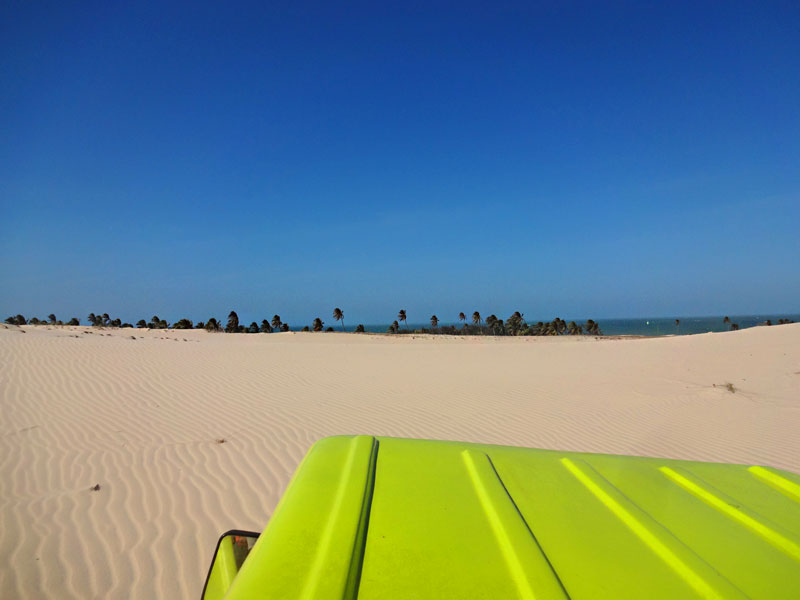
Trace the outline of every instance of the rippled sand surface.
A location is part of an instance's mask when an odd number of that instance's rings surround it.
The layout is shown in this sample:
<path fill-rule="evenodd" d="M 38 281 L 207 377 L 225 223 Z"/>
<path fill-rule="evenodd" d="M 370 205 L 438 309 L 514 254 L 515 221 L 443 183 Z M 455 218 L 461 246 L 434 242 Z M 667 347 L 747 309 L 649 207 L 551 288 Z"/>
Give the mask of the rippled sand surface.
<path fill-rule="evenodd" d="M 800 472 L 800 324 L 715 334 L 653 339 L 531 338 L 466 338 L 290 333 L 246 335 L 209 334 L 203 331 L 156 331 L 0 326 L 0 590 L 9 598 L 198 598 L 218 534 L 229 528 L 262 529 L 299 461 L 313 441 L 328 435 L 363 433 L 768 465 Z"/>

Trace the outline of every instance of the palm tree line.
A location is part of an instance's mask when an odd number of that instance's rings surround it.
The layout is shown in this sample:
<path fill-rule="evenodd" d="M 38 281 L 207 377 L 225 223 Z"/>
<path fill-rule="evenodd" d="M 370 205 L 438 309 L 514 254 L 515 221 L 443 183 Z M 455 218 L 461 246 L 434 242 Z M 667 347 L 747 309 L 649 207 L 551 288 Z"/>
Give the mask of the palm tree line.
<path fill-rule="evenodd" d="M 409 329 L 407 310 L 401 309 L 386 332 L 391 334 L 408 333 L 420 333 L 458 335 L 509 335 L 513 336 L 526 335 L 603 335 L 598 323 L 589 318 L 584 325 L 572 321 L 566 322 L 558 317 L 548 322 L 527 322 L 521 312 L 516 311 L 504 321 L 493 314 L 483 318 L 479 311 L 474 311 L 469 322 L 466 312 L 459 312 L 457 318 L 462 326 L 440 325 L 440 318 L 434 314 L 429 318 L 430 328 Z M 195 323 L 190 319 L 183 318 L 171 324 L 154 314 L 149 321 L 141 318 L 135 325 L 113 318 L 107 313 L 98 314 L 90 313 L 87 318 L 89 324 L 96 327 L 150 329 L 204 329 L 210 332 L 241 333 L 262 333 L 287 332 L 292 329 L 276 314 L 269 320 L 264 318 L 260 324 L 254 321 L 248 326 L 240 324 L 238 314 L 231 310 L 225 325 L 214 317 Z M 14 325 L 80 326 L 80 321 L 76 316 L 65 322 L 58 319 L 52 312 L 46 319 L 33 318 L 29 320 L 20 314 L 6 318 L 5 323 Z M 301 331 L 334 332 L 332 325 L 327 327 L 320 317 L 315 317 L 310 326 L 303 326 Z M 347 332 L 342 309 L 336 306 L 331 317 L 340 324 L 343 332 Z M 739 324 L 733 322 L 726 315 L 722 321 L 735 331 L 739 329 Z M 365 333 L 365 325 L 359 324 L 352 330 L 356 333 Z M 791 319 L 781 318 L 776 323 L 781 324 L 793 323 Z M 772 320 L 766 320 L 758 325 L 773 326 Z M 675 319 L 676 330 L 680 332 L 680 319 Z"/>
<path fill-rule="evenodd" d="M 398 311 L 397 319 L 388 327 L 388 333 L 418 333 L 482 335 L 544 335 L 581 334 L 602 335 L 597 323 L 591 319 L 583 326 L 571 321 L 567 323 L 557 317 L 553 322 L 532 324 L 525 322 L 521 313 L 517 311 L 505 321 L 491 315 L 484 320 L 478 311 L 473 312 L 471 324 L 466 323 L 466 313 L 460 312 L 457 318 L 464 323 L 461 329 L 451 326 L 439 326 L 439 318 L 435 315 L 430 317 L 431 328 L 411 330 L 408 325 L 406 309 Z M 271 320 L 263 319 L 260 324 L 254 321 L 248 326 L 240 324 L 238 314 L 231 310 L 225 325 L 214 317 L 195 323 L 190 319 L 183 318 L 171 324 L 157 315 L 153 315 L 149 321 L 141 319 L 134 325 L 116 318 L 112 319 L 108 313 L 97 314 L 89 313 L 87 320 L 91 326 L 113 328 L 159 329 L 204 329 L 210 332 L 241 333 L 266 333 L 290 331 L 290 326 L 282 321 L 279 315 L 274 315 Z M 51 313 L 46 321 L 33 317 L 28 322 L 22 314 L 6 318 L 5 323 L 16 325 L 38 324 L 80 326 L 79 318 L 74 317 L 65 323 Z M 303 326 L 302 331 L 334 331 L 333 327 L 326 327 L 321 318 L 316 317 L 310 326 Z M 332 314 L 334 320 L 341 323 L 342 332 L 346 332 L 344 313 L 341 308 L 335 307 Z M 358 324 L 354 330 L 357 334 L 365 332 L 364 324 Z M 400 323 L 404 323 L 405 329 L 401 329 Z"/>
<path fill-rule="evenodd" d="M 414 329 L 412 333 L 421 333 L 455 335 L 484 335 L 505 336 L 536 335 L 603 335 L 597 322 L 591 319 L 587 320 L 585 324 L 579 324 L 574 321 L 567 322 L 557 317 L 553 321 L 545 322 L 528 323 L 521 312 L 516 311 L 504 321 L 493 314 L 483 318 L 479 311 L 474 311 L 468 324 L 466 312 L 459 312 L 457 317 L 462 326 L 446 325 L 440 326 L 440 318 L 435 314 L 430 317 L 430 329 L 426 328 Z M 400 310 L 397 319 L 387 328 L 387 333 L 395 334 L 412 332 L 407 325 L 407 310 Z M 401 329 L 400 322 L 405 323 L 405 329 Z"/>
<path fill-rule="evenodd" d="M 167 321 L 154 314 L 149 321 L 141 319 L 134 325 L 117 318 L 113 320 L 108 313 L 98 314 L 90 313 L 87 318 L 88 323 L 93 327 L 114 328 L 160 329 L 204 329 L 210 332 L 245 333 L 271 333 L 275 331 L 285 332 L 290 330 L 289 324 L 283 322 L 278 314 L 274 315 L 271 320 L 263 319 L 260 325 L 254 321 L 248 326 L 240 325 L 237 313 L 232 310 L 228 316 L 227 324 L 223 327 L 222 322 L 212 316 L 206 321 L 194 323 L 191 319 L 183 318 L 171 324 Z M 36 325 L 79 326 L 81 321 L 75 316 L 66 322 L 57 319 L 54 314 L 49 315 L 47 321 L 33 317 L 28 321 L 22 314 L 5 318 L 5 323 L 15 325 Z"/>

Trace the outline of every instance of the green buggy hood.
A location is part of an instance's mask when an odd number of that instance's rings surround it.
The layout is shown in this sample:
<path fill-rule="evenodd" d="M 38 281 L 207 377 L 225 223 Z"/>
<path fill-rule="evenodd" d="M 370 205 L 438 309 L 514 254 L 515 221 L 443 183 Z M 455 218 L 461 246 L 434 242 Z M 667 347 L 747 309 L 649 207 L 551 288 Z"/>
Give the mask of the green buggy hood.
<path fill-rule="evenodd" d="M 323 438 L 309 450 L 268 524 L 227 593 L 226 599 L 444 599 L 751 598 L 800 598 L 800 476 L 765 467 L 554 451 L 488 445 L 364 436 Z"/>

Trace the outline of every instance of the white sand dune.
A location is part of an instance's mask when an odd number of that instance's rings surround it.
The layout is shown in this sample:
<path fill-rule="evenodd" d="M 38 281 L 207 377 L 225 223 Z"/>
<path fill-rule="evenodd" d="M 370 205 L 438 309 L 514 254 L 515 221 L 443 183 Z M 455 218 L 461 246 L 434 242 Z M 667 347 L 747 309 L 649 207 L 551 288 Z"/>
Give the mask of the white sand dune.
<path fill-rule="evenodd" d="M 314 441 L 326 435 L 359 433 L 459 440 L 550 448 L 771 465 L 800 473 L 800 324 L 728 333 L 641 340 L 455 338 L 291 333 L 237 336 L 193 331 L 102 330 L 86 328 L 0 327 L 0 595 L 7 598 L 198 598 L 218 533 L 232 527 L 262 530 L 299 460 Z"/>

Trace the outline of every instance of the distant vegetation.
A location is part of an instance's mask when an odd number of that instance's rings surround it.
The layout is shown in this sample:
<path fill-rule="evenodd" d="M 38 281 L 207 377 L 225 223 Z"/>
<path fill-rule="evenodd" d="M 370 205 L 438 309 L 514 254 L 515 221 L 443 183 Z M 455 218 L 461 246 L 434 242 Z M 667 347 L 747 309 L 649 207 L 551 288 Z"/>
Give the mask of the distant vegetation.
<path fill-rule="evenodd" d="M 439 326 L 440 318 L 436 315 L 432 315 L 429 320 L 432 327 L 410 330 L 407 324 L 407 310 L 401 310 L 398 314 L 398 320 L 393 322 L 386 331 L 393 334 L 418 333 L 455 335 L 527 336 L 588 335 L 598 336 L 603 334 L 595 320 L 589 319 L 584 325 L 578 324 L 574 321 L 566 322 L 558 317 L 550 322 L 527 323 L 524 318 L 523 314 L 517 311 L 510 316 L 505 321 L 492 314 L 484 319 L 478 311 L 474 311 L 471 318 L 471 324 L 466 322 L 467 316 L 463 311 L 458 314 L 458 320 L 463 324 L 459 327 L 452 325 Z M 406 323 L 406 329 L 400 329 L 399 320 Z"/>
<path fill-rule="evenodd" d="M 521 312 L 517 311 L 504 320 L 493 314 L 483 318 L 479 311 L 473 311 L 469 324 L 467 314 L 459 311 L 457 318 L 461 325 L 440 325 L 440 318 L 435 314 L 429 317 L 430 326 L 411 330 L 408 325 L 408 315 L 406 309 L 401 309 L 386 332 L 392 334 L 424 333 L 429 334 L 460 335 L 520 336 L 603 335 L 598 323 L 591 319 L 582 324 L 571 321 L 567 322 L 557 317 L 551 321 L 527 322 Z M 171 324 L 155 314 L 149 321 L 141 319 L 134 325 L 139 329 L 204 329 L 209 332 L 244 333 L 290 332 L 290 327 L 276 314 L 270 319 L 264 318 L 259 324 L 255 320 L 248 326 L 240 324 L 238 314 L 231 310 L 224 328 L 220 321 L 214 317 L 196 323 L 185 317 Z M 6 317 L 5 323 L 15 325 L 77 326 L 81 323 L 76 316 L 66 322 L 58 319 L 54 313 L 43 319 L 33 317 L 28 320 L 22 314 Z M 135 326 L 117 318 L 112 319 L 108 313 L 96 314 L 91 312 L 86 319 L 92 327 L 117 328 L 130 328 Z M 318 316 L 310 325 L 303 326 L 301 331 L 332 332 L 335 328 L 327 326 Z M 337 307 L 332 312 L 333 319 L 341 323 L 342 331 L 346 331 L 343 310 Z M 722 320 L 734 331 L 739 329 L 739 325 L 726 316 Z M 354 333 L 365 333 L 365 325 L 359 324 L 354 328 Z M 794 323 L 790 318 L 779 318 L 777 324 Z M 772 320 L 766 320 L 758 325 L 773 326 Z M 674 319 L 676 330 L 680 331 L 680 319 Z"/>

